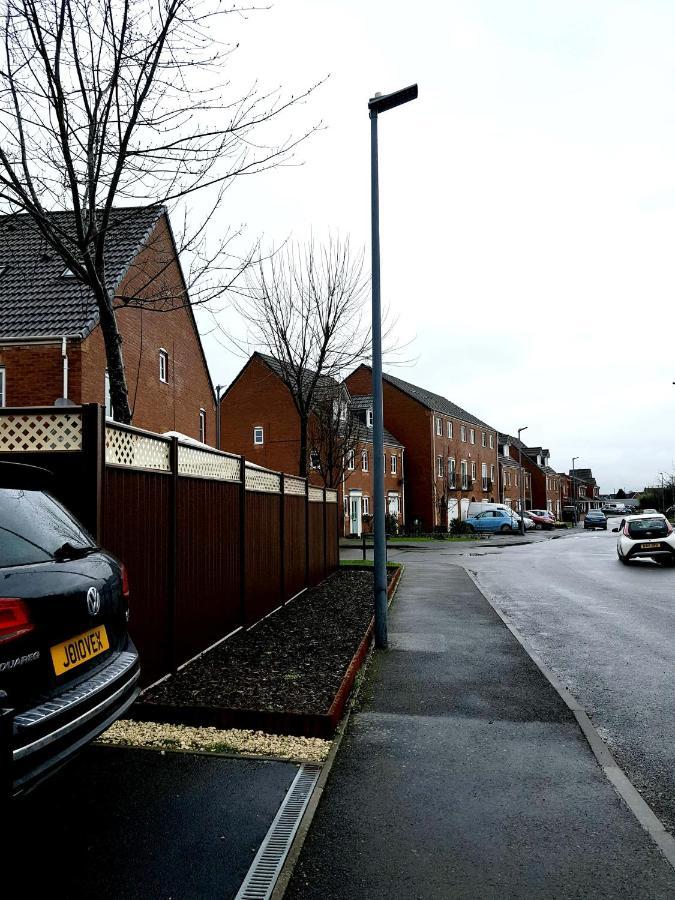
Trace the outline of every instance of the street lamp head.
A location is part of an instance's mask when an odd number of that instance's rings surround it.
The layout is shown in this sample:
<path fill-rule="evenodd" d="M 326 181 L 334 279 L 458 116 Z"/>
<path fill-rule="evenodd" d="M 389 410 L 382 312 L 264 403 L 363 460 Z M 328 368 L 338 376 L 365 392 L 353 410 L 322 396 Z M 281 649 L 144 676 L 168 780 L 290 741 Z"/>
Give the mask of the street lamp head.
<path fill-rule="evenodd" d="M 376 115 L 418 98 L 418 85 L 414 84 L 394 92 L 387 94 L 376 93 L 368 102 L 368 106 L 370 113 Z"/>

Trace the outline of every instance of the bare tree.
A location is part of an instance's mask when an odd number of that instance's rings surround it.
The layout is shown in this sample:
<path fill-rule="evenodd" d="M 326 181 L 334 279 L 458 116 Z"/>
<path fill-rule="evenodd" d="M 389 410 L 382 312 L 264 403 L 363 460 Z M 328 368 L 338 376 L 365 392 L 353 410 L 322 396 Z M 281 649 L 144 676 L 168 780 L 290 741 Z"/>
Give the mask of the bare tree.
<path fill-rule="evenodd" d="M 251 258 L 229 267 L 216 262 L 233 235 L 227 235 L 215 251 L 201 253 L 206 226 L 226 187 L 237 175 L 257 173 L 289 160 L 298 144 L 315 129 L 268 144 L 264 128 L 313 92 L 314 85 L 298 97 L 285 96 L 277 89 L 267 93 L 255 85 L 233 97 L 223 76 L 224 64 L 235 46 L 215 43 L 216 20 L 252 9 L 238 6 L 226 8 L 212 0 L 2 0 L 0 79 L 0 205 L 6 211 L 27 212 L 44 239 L 80 283 L 90 290 L 96 303 L 106 351 L 112 404 L 117 419 L 128 423 L 130 414 L 121 342 L 115 316 L 116 305 L 148 301 L 148 283 L 132 297 L 114 298 L 106 275 L 107 250 L 119 221 L 114 209 L 121 204 L 166 205 L 205 189 L 210 192 L 208 210 L 199 223 L 184 231 L 179 248 L 193 251 L 204 271 L 218 267 L 225 283 L 213 289 L 223 291 Z M 58 207 L 73 211 L 68 228 L 48 214 Z M 188 302 L 184 290 L 170 304 L 165 296 L 156 308 L 164 309 Z"/>
<path fill-rule="evenodd" d="M 303 245 L 289 243 L 246 271 L 246 291 L 232 302 L 247 326 L 247 339 L 237 344 L 269 353 L 277 362 L 277 373 L 290 391 L 299 417 L 300 429 L 298 469 L 302 476 L 308 472 L 308 435 L 311 415 L 316 412 L 320 422 L 322 398 L 333 390 L 333 382 L 342 380 L 343 374 L 370 355 L 370 330 L 364 310 L 367 282 L 363 272 L 363 250 L 353 255 L 348 240 L 333 236 L 324 246 L 312 240 Z"/>
<path fill-rule="evenodd" d="M 365 428 L 350 408 L 348 391 L 343 383 L 337 381 L 321 386 L 312 409 L 309 421 L 308 438 L 311 465 L 320 475 L 326 487 L 335 489 L 343 479 L 347 480 L 351 472 L 361 461 L 355 457 L 359 447 L 359 440 Z"/>

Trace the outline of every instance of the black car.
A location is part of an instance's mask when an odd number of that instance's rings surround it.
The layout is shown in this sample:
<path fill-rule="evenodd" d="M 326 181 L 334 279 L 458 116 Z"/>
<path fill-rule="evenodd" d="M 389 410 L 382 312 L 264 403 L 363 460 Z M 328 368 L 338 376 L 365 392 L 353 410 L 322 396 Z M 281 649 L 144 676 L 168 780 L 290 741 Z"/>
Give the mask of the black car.
<path fill-rule="evenodd" d="M 138 694 L 139 656 L 128 634 L 129 590 L 124 565 L 100 548 L 77 520 L 44 489 L 50 473 L 31 467 L 0 463 L 0 758 L 1 798 L 20 794 L 36 784 L 106 728 L 128 708 Z"/>
<path fill-rule="evenodd" d="M 599 509 L 592 509 L 587 512 L 584 519 L 584 529 L 592 529 L 599 528 L 607 531 L 607 519 L 604 512 Z"/>

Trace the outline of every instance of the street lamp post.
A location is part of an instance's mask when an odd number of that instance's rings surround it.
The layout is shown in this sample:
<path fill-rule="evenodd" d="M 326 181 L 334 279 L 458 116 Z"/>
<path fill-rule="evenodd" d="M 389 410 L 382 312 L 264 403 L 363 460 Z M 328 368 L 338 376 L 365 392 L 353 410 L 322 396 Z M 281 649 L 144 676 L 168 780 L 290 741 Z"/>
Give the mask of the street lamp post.
<path fill-rule="evenodd" d="M 572 491 L 573 495 L 574 515 L 575 517 L 574 524 L 576 527 L 578 514 L 577 501 L 578 499 L 575 484 L 575 462 L 579 457 L 572 457 Z"/>
<path fill-rule="evenodd" d="M 661 485 L 662 491 L 661 489 L 662 499 L 662 509 L 661 511 L 665 513 L 666 506 L 665 503 L 665 492 L 664 473 L 660 473 L 661 481 Z"/>
<path fill-rule="evenodd" d="M 416 84 L 389 94 L 377 94 L 367 102 L 371 126 L 371 224 L 372 246 L 372 366 L 374 483 L 373 487 L 374 505 L 374 591 L 375 647 L 382 649 L 387 648 L 387 595 L 384 468 L 382 359 L 380 276 L 378 143 L 378 114 L 413 100 L 418 97 L 418 88 Z"/>
<path fill-rule="evenodd" d="M 525 480 L 524 475 L 524 471 L 522 465 L 521 433 L 529 427 L 525 426 L 518 429 L 517 433 L 519 449 L 520 482 L 519 512 L 520 516 L 519 530 L 521 535 L 525 535 L 524 506 L 524 484 Z"/>

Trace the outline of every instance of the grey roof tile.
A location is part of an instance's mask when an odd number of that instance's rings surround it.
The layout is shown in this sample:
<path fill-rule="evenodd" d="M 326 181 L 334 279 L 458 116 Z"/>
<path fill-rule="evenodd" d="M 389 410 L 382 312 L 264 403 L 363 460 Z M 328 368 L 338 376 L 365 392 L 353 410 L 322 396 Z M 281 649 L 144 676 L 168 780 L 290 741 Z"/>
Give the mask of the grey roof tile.
<path fill-rule="evenodd" d="M 86 336 L 99 319 L 96 304 L 89 290 L 72 277 L 63 277 L 65 266 L 60 257 L 50 248 L 27 213 L 0 215 L 0 268 L 0 298 L 0 339 L 16 337 L 70 335 Z M 108 290 L 114 291 L 159 218 L 165 211 L 162 206 L 116 208 L 112 216 L 105 260 Z M 64 231 L 74 233 L 74 216 L 72 212 L 55 212 L 50 214 Z"/>

